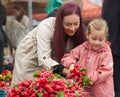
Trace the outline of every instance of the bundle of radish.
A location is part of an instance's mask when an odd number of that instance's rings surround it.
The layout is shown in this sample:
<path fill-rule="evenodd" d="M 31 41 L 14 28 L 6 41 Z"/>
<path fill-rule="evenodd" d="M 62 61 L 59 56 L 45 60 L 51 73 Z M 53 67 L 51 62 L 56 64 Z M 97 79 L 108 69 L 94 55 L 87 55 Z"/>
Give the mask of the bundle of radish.
<path fill-rule="evenodd" d="M 34 73 L 34 77 L 35 77 L 34 79 L 30 80 L 23 81 L 15 85 L 14 86 L 9 92 L 6 97 L 84 97 L 83 94 L 83 88 L 81 88 L 78 84 L 74 82 L 70 79 L 67 79 L 63 77 L 58 74 L 52 74 L 52 72 L 44 70 L 40 70 L 42 71 L 38 71 Z"/>
<path fill-rule="evenodd" d="M 12 72 L 8 70 L 4 70 L 0 75 L 0 88 L 8 86 L 11 84 L 12 74 Z"/>
<path fill-rule="evenodd" d="M 92 85 L 92 83 L 87 75 L 87 69 L 83 68 L 80 68 L 78 64 L 75 64 L 73 69 L 70 70 L 70 74 L 66 77 L 69 79 L 71 79 L 80 86 L 83 87 L 88 85 Z"/>

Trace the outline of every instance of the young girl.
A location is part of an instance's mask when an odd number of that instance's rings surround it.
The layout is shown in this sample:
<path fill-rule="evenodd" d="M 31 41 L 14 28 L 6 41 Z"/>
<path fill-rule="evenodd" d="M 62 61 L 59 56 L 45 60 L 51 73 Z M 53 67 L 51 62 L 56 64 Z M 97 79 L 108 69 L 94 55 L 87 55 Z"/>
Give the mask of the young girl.
<path fill-rule="evenodd" d="M 110 47 L 110 43 L 107 41 L 108 33 L 108 27 L 106 23 L 103 19 L 96 19 L 92 21 L 91 21 L 88 26 L 88 33 L 87 31 L 86 36 L 88 40 L 89 41 L 84 42 L 83 44 L 78 46 L 70 51 L 70 53 L 65 54 L 62 59 L 61 61 L 62 63 L 65 67 L 70 69 L 74 67 L 72 66 L 77 63 L 78 65 L 79 63 L 80 68 L 86 68 L 88 76 L 93 83 L 93 85 L 92 86 L 88 86 L 85 90 L 87 90 L 87 92 L 85 95 L 85 97 L 114 97 L 113 77 L 113 61 Z"/>

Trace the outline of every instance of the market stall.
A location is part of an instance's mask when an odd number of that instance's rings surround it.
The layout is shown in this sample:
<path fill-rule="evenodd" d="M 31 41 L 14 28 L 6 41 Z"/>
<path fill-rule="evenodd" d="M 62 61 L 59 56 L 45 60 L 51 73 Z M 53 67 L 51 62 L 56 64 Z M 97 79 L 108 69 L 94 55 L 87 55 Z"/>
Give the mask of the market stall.
<path fill-rule="evenodd" d="M 101 15 L 101 11 L 102 7 L 100 6 L 96 6 L 98 5 L 93 4 L 87 0 L 84 0 L 84 6 L 82 12 L 83 18 L 85 23 L 87 23 L 91 20 L 95 18 L 99 18 Z M 36 14 L 32 13 L 32 7 L 33 9 L 32 5 L 32 1 L 30 0 L 28 0 L 29 1 L 28 4 L 28 9 L 30 20 L 31 23 L 29 24 L 32 24 L 32 20 L 33 18 L 36 19 L 43 19 L 47 17 L 47 14 L 45 13 L 36 13 L 38 14 L 34 13 Z M 32 84 L 34 87 L 37 87 L 37 84 L 34 84 L 34 81 L 36 81 L 35 79 Z M 28 84 L 30 85 L 26 84 L 28 85 L 26 86 L 30 86 L 30 90 L 31 88 L 31 83 Z M 43 3 L 46 4 L 45 0 L 43 0 L 42 4 Z M 6 88 L 2 88 L 0 89 L 5 90 Z M 7 88 L 8 90 L 9 92 L 10 89 L 11 88 Z M 34 91 L 36 94 L 37 95 L 39 94 Z M 21 0 L 22 1 L 28 1 L 26 0 Z M 17 0 L 19 1 L 21 1 L 19 0 Z M 8 97 L 10 97 L 9 95 Z M 32 28 L 32 25 L 31 26 Z"/>
<path fill-rule="evenodd" d="M 44 9 L 47 4 L 48 0 L 11 0 L 11 2 L 19 2 L 17 3 L 23 2 L 21 3 L 26 2 L 28 5 L 28 12 L 30 19 L 31 25 L 32 23 L 32 19 L 37 19 L 41 20 L 47 17 L 47 15 L 44 10 Z M 85 24 L 86 23 L 95 18 L 97 18 L 101 16 L 102 4 L 103 0 L 83 0 L 84 5 L 83 8 L 82 13 Z M 39 3 L 39 10 L 41 10 L 41 13 L 40 11 L 38 12 L 34 12 L 36 13 L 32 12 L 35 11 L 32 9 L 35 9 L 35 5 L 34 8 L 32 4 L 34 3 Z M 101 3 L 101 4 L 98 3 L 102 2 Z M 97 2 L 98 1 L 100 2 Z"/>
<path fill-rule="evenodd" d="M 83 90 L 86 85 L 92 85 L 92 83 L 88 77 L 86 72 L 87 72 L 85 68 L 81 68 L 81 70 L 77 64 L 74 67 L 74 68 L 66 78 L 61 76 L 62 75 L 57 74 L 53 74 L 51 71 L 47 71 L 43 69 L 40 71 L 38 71 L 34 72 L 33 77 L 34 75 L 34 79 L 31 79 L 25 80 L 13 85 L 12 88 L 8 83 L 7 81 L 11 82 L 11 72 L 7 70 L 5 71 L 1 74 L 2 78 L 0 80 L 3 80 L 3 82 L 5 83 L 0 85 L 0 97 L 84 97 L 84 90 Z M 6 79 L 6 80 L 4 80 L 3 79 L 4 76 Z M 8 81 L 7 79 L 8 78 Z"/>

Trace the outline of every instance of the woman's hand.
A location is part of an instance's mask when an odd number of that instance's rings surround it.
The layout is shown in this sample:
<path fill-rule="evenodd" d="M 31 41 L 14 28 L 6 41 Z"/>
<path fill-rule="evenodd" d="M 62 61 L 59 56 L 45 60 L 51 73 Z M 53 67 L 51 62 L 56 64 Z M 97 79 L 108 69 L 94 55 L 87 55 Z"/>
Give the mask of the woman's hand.
<path fill-rule="evenodd" d="M 61 74 L 66 75 L 68 75 L 70 73 L 69 69 L 65 68 L 62 64 L 57 64 L 59 65 L 55 65 L 53 68 L 53 73 Z"/>
<path fill-rule="evenodd" d="M 62 74 L 66 75 L 70 74 L 70 73 L 69 69 L 65 68 L 64 68 L 62 72 Z"/>

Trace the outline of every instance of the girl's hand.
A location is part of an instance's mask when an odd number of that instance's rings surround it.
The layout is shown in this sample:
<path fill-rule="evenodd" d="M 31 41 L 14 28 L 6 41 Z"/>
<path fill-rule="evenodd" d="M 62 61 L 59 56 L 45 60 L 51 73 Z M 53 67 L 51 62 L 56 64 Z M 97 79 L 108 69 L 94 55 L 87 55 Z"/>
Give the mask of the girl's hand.
<path fill-rule="evenodd" d="M 74 64 L 71 64 L 69 68 L 69 70 L 75 69 L 74 68 Z"/>

